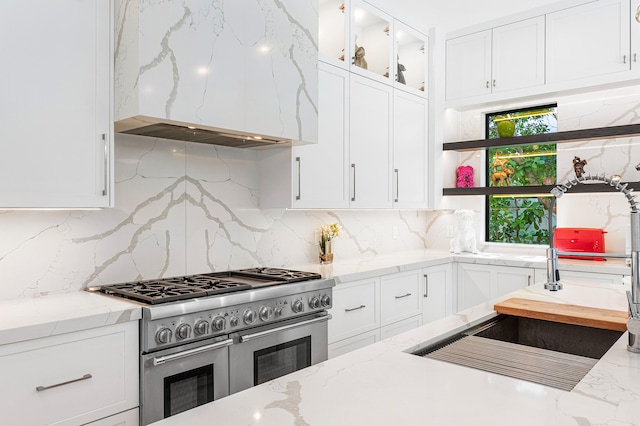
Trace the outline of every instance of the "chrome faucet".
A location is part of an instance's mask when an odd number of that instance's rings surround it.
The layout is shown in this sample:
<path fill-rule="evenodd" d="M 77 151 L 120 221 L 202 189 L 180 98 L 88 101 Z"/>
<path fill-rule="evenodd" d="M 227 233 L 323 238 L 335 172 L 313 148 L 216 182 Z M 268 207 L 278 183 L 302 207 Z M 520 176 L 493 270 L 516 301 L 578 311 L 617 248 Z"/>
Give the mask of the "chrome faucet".
<path fill-rule="evenodd" d="M 558 267 L 558 256 L 573 257 L 589 256 L 615 258 L 631 258 L 631 291 L 627 291 L 630 317 L 627 323 L 629 338 L 628 350 L 635 353 L 640 353 L 640 217 L 639 206 L 632 194 L 633 188 L 627 189 L 628 183 L 624 183 L 602 176 L 583 175 L 555 187 L 550 191 L 553 196 L 549 208 L 548 222 L 549 230 L 549 247 L 546 252 L 547 262 L 547 281 L 544 286 L 546 290 L 557 291 L 562 289 Z M 571 188 L 584 181 L 600 181 L 613 187 L 626 197 L 631 207 L 630 221 L 631 225 L 631 253 L 629 254 L 560 252 L 554 247 L 553 237 L 554 229 L 552 221 L 553 210 L 556 200 Z"/>

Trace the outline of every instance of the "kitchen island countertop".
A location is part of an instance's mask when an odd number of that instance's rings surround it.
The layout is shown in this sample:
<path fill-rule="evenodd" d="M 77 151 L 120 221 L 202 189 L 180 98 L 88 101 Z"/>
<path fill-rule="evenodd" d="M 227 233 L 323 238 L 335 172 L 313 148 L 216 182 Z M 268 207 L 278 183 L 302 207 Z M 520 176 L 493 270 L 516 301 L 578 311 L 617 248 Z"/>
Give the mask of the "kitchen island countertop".
<path fill-rule="evenodd" d="M 632 354 L 626 350 L 628 335 L 624 334 L 574 389 L 568 392 L 524 381 L 411 355 L 412 351 L 495 316 L 492 301 L 377 343 L 155 423 L 157 426 L 222 424 L 227 425 L 319 425 L 464 425 L 640 425 L 640 354 Z M 567 282 L 563 291 L 552 293 L 537 285 L 511 293 L 500 299 L 516 297 L 617 310 L 627 310 L 625 286 L 619 285 Z"/>

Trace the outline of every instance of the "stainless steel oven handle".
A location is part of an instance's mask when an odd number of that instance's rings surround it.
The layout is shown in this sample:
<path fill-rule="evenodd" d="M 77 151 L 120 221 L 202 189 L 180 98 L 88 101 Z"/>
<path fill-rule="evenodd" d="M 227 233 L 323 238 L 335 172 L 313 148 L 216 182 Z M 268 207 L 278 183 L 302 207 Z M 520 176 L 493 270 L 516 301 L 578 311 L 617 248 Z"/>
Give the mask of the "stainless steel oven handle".
<path fill-rule="evenodd" d="M 184 351 L 174 354 L 161 357 L 154 358 L 153 361 L 154 367 L 165 363 L 171 361 L 210 350 L 213 350 L 222 348 L 227 347 L 233 344 L 233 339 L 226 339 L 226 340 L 216 343 Z"/>
<path fill-rule="evenodd" d="M 328 321 L 331 317 L 330 313 L 319 317 L 308 320 L 263 331 L 245 335 L 240 335 L 239 339 L 241 343 L 244 342 L 261 337 L 266 336 L 280 332 L 286 330 L 303 326 L 318 322 Z"/>

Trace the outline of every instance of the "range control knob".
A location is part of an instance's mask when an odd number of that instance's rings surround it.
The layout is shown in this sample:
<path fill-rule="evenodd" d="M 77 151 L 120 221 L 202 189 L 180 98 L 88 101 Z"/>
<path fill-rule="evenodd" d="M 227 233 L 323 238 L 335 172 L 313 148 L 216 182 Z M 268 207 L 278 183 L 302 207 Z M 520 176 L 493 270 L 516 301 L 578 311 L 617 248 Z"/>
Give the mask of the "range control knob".
<path fill-rule="evenodd" d="M 244 311 L 243 318 L 245 324 L 250 324 L 254 323 L 256 319 L 256 315 L 255 311 L 251 310 L 252 309 L 248 309 Z"/>
<path fill-rule="evenodd" d="M 218 331 L 220 331 L 224 330 L 226 324 L 226 320 L 221 316 L 217 316 L 213 319 L 212 324 L 212 328 Z"/>
<path fill-rule="evenodd" d="M 230 325 L 231 327 L 235 327 L 237 326 L 239 321 L 237 317 L 233 316 L 235 317 L 231 317 L 230 321 Z"/>
<path fill-rule="evenodd" d="M 171 340 L 172 332 L 169 328 L 164 327 L 160 329 L 159 329 L 156 333 L 155 339 L 158 344 L 165 344 L 169 342 Z"/>
<path fill-rule="evenodd" d="M 316 295 L 309 300 L 309 305 L 312 309 L 316 309 L 320 308 L 320 300 Z"/>
<path fill-rule="evenodd" d="M 331 296 L 327 295 L 323 295 L 321 299 L 321 305 L 324 307 L 329 307 L 331 304 Z"/>
<path fill-rule="evenodd" d="M 180 340 L 183 340 L 189 337 L 190 332 L 191 328 L 188 324 L 180 324 L 176 329 L 176 338 Z"/>
<path fill-rule="evenodd" d="M 259 315 L 260 319 L 265 322 L 270 320 L 273 316 L 274 312 L 272 308 L 270 307 L 264 306 L 260 308 Z"/>
<path fill-rule="evenodd" d="M 276 309 L 275 307 L 274 314 L 276 318 L 277 318 L 281 316 L 282 314 L 282 309 L 281 307 L 277 307 Z"/>
<path fill-rule="evenodd" d="M 292 311 L 295 313 L 300 313 L 304 311 L 304 305 L 301 300 L 296 300 L 292 305 Z"/>
<path fill-rule="evenodd" d="M 198 336 L 206 334 L 208 330 L 208 322 L 204 320 L 200 319 L 194 325 L 194 334 Z"/>

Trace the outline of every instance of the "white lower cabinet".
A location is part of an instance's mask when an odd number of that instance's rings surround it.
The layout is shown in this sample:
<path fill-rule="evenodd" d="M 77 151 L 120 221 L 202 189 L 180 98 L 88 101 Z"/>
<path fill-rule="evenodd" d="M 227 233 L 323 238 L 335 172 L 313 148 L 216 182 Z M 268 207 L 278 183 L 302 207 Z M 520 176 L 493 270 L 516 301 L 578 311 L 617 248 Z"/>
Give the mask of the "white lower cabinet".
<path fill-rule="evenodd" d="M 452 264 L 445 264 L 423 269 L 422 274 L 424 288 L 421 292 L 422 302 L 422 323 L 425 324 L 437 320 L 453 313 L 455 304 L 454 304 Z"/>
<path fill-rule="evenodd" d="M 451 264 L 390 274 L 370 279 L 341 284 L 334 288 L 333 297 L 332 318 L 329 323 L 329 357 L 331 358 L 413 329 L 423 324 L 423 318 L 429 318 L 430 322 L 453 312 L 452 295 Z"/>
<path fill-rule="evenodd" d="M 468 264 L 461 263 L 457 265 L 457 291 L 458 301 L 457 303 L 458 311 L 464 310 L 511 292 L 529 286 L 534 282 L 535 272 L 534 268 L 526 268 L 488 265 Z"/>
<path fill-rule="evenodd" d="M 100 424 L 132 424 L 133 414 L 112 419 L 106 418 L 135 408 L 139 405 L 138 342 L 138 325 L 136 321 L 0 346 L 0 376 L 5 383 L 10 385 L 0 387 L 0 400 L 12 403 L 4 405 L 2 416 L 4 424 L 45 424 L 78 425 L 102 419 Z"/>

